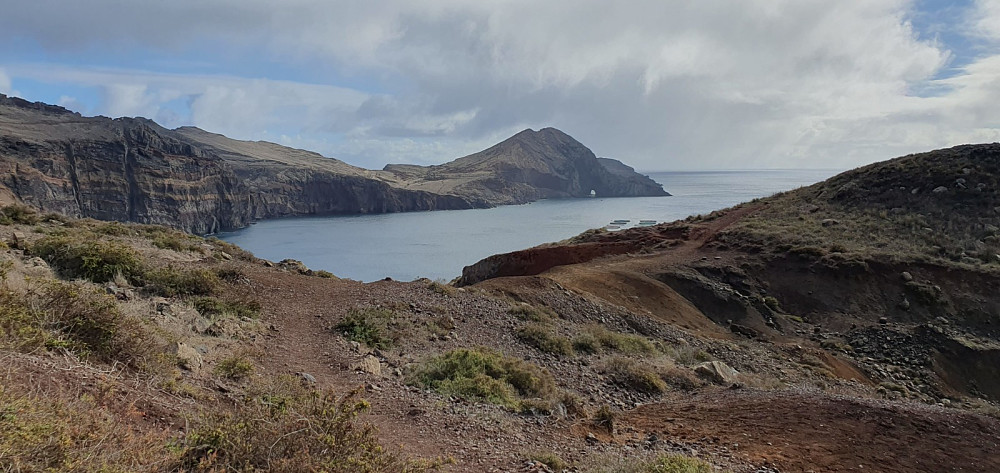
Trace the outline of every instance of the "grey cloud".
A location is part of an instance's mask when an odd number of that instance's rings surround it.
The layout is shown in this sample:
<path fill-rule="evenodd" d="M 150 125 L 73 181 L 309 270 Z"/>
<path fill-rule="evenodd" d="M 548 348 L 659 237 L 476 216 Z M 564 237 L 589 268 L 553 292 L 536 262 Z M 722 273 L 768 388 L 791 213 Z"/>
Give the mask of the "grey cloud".
<path fill-rule="evenodd" d="M 942 44 L 920 39 L 907 20 L 915 5 L 912 1 L 742 0 L 729 2 L 643 1 L 609 3 L 602 1 L 356 1 L 126 2 L 95 0 L 85 4 L 48 1 L 14 2 L 0 19 L 0 40 L 30 36 L 56 54 L 125 44 L 169 57 L 171 53 L 201 48 L 210 56 L 220 49 L 232 62 L 265 59 L 314 71 L 313 78 L 328 70 L 370 85 L 370 90 L 349 90 L 332 83 L 315 85 L 209 76 L 195 78 L 119 73 L 107 88 L 107 113 L 162 113 L 160 105 L 182 93 L 191 95 L 191 119 L 200 126 L 240 137 L 272 136 L 276 130 L 290 130 L 287 140 L 376 168 L 388 161 L 443 161 L 523 127 L 555 126 L 567 131 L 601 154 L 621 158 L 643 169 L 707 167 L 846 167 L 907 152 L 1000 136 L 998 112 L 980 105 L 1000 100 L 1000 91 L 988 84 L 996 69 L 986 56 L 963 68 L 954 81 L 932 80 L 953 58 Z M 981 0 L 969 11 L 982 35 L 1000 23 L 1000 10 Z M 911 90 L 935 90 L 935 97 L 913 97 Z M 79 82 L 84 73 L 66 79 Z"/>

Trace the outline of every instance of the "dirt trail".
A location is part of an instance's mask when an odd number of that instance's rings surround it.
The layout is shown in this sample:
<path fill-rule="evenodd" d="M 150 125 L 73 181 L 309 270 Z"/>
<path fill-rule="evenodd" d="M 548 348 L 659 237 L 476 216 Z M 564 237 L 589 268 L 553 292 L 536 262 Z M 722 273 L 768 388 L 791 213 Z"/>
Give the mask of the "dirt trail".
<path fill-rule="evenodd" d="M 1000 455 L 995 454 L 1000 442 L 1000 420 L 938 407 L 832 397 L 819 392 L 805 393 L 788 392 L 772 393 L 729 390 L 702 394 L 644 406 L 627 413 L 626 419 L 641 432 L 667 438 L 700 442 L 710 449 L 725 449 L 737 456 L 745 457 L 754 462 L 771 465 L 781 471 L 822 472 L 858 471 L 899 472 L 979 472 L 1000 471 Z"/>

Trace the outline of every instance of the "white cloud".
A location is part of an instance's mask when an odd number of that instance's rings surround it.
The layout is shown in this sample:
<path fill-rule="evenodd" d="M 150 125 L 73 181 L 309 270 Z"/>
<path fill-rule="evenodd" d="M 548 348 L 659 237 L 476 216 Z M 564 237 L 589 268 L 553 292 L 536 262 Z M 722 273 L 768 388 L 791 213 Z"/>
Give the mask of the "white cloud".
<path fill-rule="evenodd" d="M 12 82 L 9 76 L 5 73 L 4 69 L 0 68 L 0 93 L 6 94 L 10 94 L 12 86 Z"/>
<path fill-rule="evenodd" d="M 55 67 L 57 74 L 33 74 L 36 79 L 87 84 L 104 88 L 106 113 L 139 114 L 192 124 L 241 138 L 288 136 L 289 142 L 313 143 L 329 154 L 354 157 L 357 163 L 377 167 L 389 161 L 444 161 L 523 127 L 558 126 L 601 154 L 620 158 L 642 168 L 792 166 L 835 167 L 855 165 L 904 153 L 995 137 L 1000 126 L 1000 112 L 986 106 L 999 100 L 997 59 L 985 53 L 946 80 L 934 81 L 954 57 L 939 41 L 921 39 L 906 18 L 918 4 L 908 0 L 833 2 L 826 0 L 739 0 L 728 2 L 641 0 L 611 4 L 601 0 L 531 1 L 527 0 L 350 2 L 297 0 L 276 6 L 271 1 L 211 2 L 188 0 L 155 3 L 96 0 L 79 7 L 28 1 L 9 7 L 0 21 L 0 39 L 28 35 L 55 52 L 135 44 L 143 53 L 201 64 L 286 64 L 315 84 L 215 75 L 165 74 Z M 1000 40 L 1000 1 L 980 0 L 968 11 L 977 36 Z M 165 103 L 189 99 L 190 117 L 178 115 Z M 930 87 L 939 93 L 929 98 L 912 93 Z M 8 67 L 15 78 L 31 68 Z"/>

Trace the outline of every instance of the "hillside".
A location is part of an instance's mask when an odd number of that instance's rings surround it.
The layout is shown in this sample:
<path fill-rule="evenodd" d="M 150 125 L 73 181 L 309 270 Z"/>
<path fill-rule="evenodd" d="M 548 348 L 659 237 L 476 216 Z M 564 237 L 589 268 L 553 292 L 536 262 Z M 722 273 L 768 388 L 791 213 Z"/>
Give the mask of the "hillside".
<path fill-rule="evenodd" d="M 538 131 L 525 130 L 486 150 L 441 165 L 424 167 L 389 165 L 384 170 L 399 176 L 407 188 L 472 196 L 477 199 L 507 203 L 518 203 L 545 198 L 590 197 L 592 192 L 599 197 L 646 196 L 667 196 L 660 185 L 615 160 L 597 157 L 586 147 L 568 135 L 553 128 L 545 128 Z"/>
<path fill-rule="evenodd" d="M 429 168 L 406 166 L 408 173 L 366 170 L 314 153 L 264 142 L 239 141 L 191 127 L 168 130 L 145 118 L 84 117 L 65 108 L 0 96 L 0 198 L 75 217 L 167 225 L 199 234 L 238 229 L 256 220 L 297 215 L 375 213 L 468 208 L 524 203 L 543 198 L 584 196 L 595 190 L 602 196 L 636 196 L 667 195 L 658 184 L 636 173 L 608 173 L 585 146 L 556 130 L 523 133 L 491 149 L 488 159 L 479 160 L 474 171 L 457 162 Z"/>
<path fill-rule="evenodd" d="M 920 231 L 902 233 L 908 215 L 923 215 L 929 228 L 952 228 L 943 245 L 990 239 L 970 232 L 1000 224 L 964 191 L 980 187 L 984 200 L 995 199 L 996 145 L 975 145 L 900 158 L 846 173 L 816 185 L 682 221 L 616 232 L 591 231 L 566 241 L 492 257 L 467 268 L 459 287 L 429 281 L 361 283 L 310 270 L 297 261 L 264 261 L 231 245 L 159 227 L 69 219 L 12 205 L 1 209 L 0 234 L 11 246 L 0 251 L 5 276 L 0 284 L 0 350 L 8 368 L 0 376 L 0 410 L 17 413 L 0 423 L 0 461 L 17 469 L 71 471 L 305 471 L 581 471 L 585 472 L 998 471 L 1000 460 L 993 452 L 1000 441 L 1000 349 L 997 262 L 931 251 Z M 889 224 L 879 228 L 866 220 L 877 215 Z"/>

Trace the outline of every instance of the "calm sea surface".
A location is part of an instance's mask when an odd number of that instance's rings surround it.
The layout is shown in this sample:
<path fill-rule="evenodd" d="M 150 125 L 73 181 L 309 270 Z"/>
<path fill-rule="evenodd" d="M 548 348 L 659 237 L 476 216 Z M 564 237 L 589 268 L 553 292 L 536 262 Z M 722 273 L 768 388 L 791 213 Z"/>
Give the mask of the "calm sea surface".
<path fill-rule="evenodd" d="M 325 269 L 340 277 L 368 281 L 389 277 L 406 281 L 423 277 L 449 280 L 460 275 L 463 267 L 493 254 L 517 250 L 574 236 L 588 229 L 601 227 L 616 219 L 671 221 L 728 207 L 746 201 L 818 182 L 836 174 L 837 170 L 768 170 L 762 171 L 666 172 L 648 174 L 673 195 L 669 197 L 641 198 L 594 198 L 550 200 L 523 205 L 486 209 L 277 219 L 260 222 L 240 231 L 218 235 L 222 239 L 236 244 L 262 258 L 276 261 L 288 258 L 301 260 L 311 269 Z"/>

